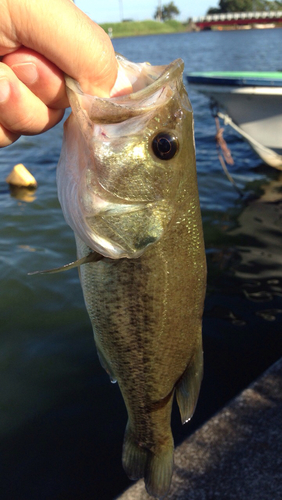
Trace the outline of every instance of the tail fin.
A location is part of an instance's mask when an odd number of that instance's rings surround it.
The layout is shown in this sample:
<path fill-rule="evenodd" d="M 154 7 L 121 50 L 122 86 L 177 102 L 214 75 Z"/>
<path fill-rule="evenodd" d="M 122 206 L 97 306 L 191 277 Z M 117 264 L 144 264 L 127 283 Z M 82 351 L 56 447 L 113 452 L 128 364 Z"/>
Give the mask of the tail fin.
<path fill-rule="evenodd" d="M 173 446 L 168 449 L 163 451 L 159 454 L 152 454 L 150 451 L 150 457 L 149 457 L 144 477 L 146 489 L 149 495 L 158 498 L 162 498 L 166 496 L 169 490 L 171 482 L 173 467 L 173 453 L 174 451 Z"/>
<path fill-rule="evenodd" d="M 147 463 L 149 450 L 143 447 L 139 446 L 132 432 L 131 431 L 129 423 L 128 423 L 126 428 L 123 447 L 122 457 L 122 461 L 123 467 L 126 473 L 130 479 L 135 480 L 142 478 L 145 474 L 146 465 Z"/>
<path fill-rule="evenodd" d="M 124 469 L 130 479 L 139 479 L 144 477 L 146 487 L 148 494 L 159 499 L 165 497 L 169 489 L 171 481 L 173 466 L 173 454 L 174 450 L 172 436 L 171 437 L 171 442 L 168 446 L 160 448 L 157 453 L 154 453 L 145 447 L 139 446 L 128 424 L 125 435 L 122 459 Z"/>

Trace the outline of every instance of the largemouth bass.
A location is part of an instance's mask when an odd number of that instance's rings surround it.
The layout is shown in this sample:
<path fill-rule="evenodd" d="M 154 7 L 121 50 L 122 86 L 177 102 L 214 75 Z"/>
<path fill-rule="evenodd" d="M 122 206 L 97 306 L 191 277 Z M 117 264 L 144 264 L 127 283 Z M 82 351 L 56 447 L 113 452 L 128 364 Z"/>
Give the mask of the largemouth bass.
<path fill-rule="evenodd" d="M 124 469 L 131 479 L 144 478 L 148 493 L 156 497 L 163 497 L 168 492 L 172 475 L 174 446 L 170 423 L 172 402 L 175 392 L 183 424 L 191 418 L 199 393 L 202 376 L 202 350 L 201 327 L 206 278 L 205 256 L 196 175 L 192 109 L 182 81 L 183 61 L 177 60 L 167 66 L 154 67 L 147 64 L 134 64 L 117 55 L 120 67 L 132 82 L 133 94 L 107 99 L 85 95 L 73 79 L 66 77 L 67 90 L 72 112 L 65 124 L 63 145 L 57 173 L 59 198 L 66 221 L 74 231 L 76 240 L 80 268 L 80 278 L 86 305 L 92 324 L 99 358 L 112 380 L 118 382 L 128 413 L 122 458 Z"/>

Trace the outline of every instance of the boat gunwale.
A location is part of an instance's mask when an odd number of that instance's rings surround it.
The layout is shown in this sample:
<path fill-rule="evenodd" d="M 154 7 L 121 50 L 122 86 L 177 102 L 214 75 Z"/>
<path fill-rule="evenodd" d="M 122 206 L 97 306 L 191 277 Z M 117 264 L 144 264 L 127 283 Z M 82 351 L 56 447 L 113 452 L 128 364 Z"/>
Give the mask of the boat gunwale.
<path fill-rule="evenodd" d="M 282 87 L 269 87 L 265 86 L 261 87 L 255 86 L 238 87 L 230 85 L 221 85 L 209 83 L 204 84 L 200 83 L 190 82 L 187 77 L 190 89 L 207 94 L 220 94 L 220 93 L 253 95 L 260 96 L 264 95 L 275 96 L 282 96 Z"/>
<path fill-rule="evenodd" d="M 244 72 L 192 72 L 187 74 L 188 82 L 192 84 L 205 84 L 217 86 L 220 85 L 236 87 L 282 87 L 282 72 Z"/>

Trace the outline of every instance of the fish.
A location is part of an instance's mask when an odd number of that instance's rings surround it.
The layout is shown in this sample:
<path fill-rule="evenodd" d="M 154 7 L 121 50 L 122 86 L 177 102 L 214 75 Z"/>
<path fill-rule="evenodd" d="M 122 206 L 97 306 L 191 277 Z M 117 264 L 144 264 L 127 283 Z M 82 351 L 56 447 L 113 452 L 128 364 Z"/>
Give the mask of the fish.
<path fill-rule="evenodd" d="M 124 72 L 132 85 L 133 93 L 117 97 L 102 98 L 85 94 L 75 80 L 66 75 L 66 88 L 72 111 L 65 123 L 62 149 L 57 169 L 58 196 L 65 219 L 74 232 L 76 242 L 79 272 L 85 303 L 92 325 L 97 351 L 101 364 L 113 382 L 117 381 L 126 406 L 128 417 L 122 452 L 122 466 L 130 479 L 144 478 L 147 493 L 156 498 L 163 498 L 169 491 L 173 468 L 174 443 L 171 428 L 171 411 L 175 394 L 183 424 L 191 419 L 196 405 L 203 375 L 202 320 L 206 283 L 206 262 L 197 181 L 192 108 L 182 80 L 184 64 L 180 58 L 165 66 L 152 66 L 148 63 L 133 63 L 120 55 L 116 55 L 120 71 Z M 71 263 L 66 269 L 75 267 L 77 263 Z"/>

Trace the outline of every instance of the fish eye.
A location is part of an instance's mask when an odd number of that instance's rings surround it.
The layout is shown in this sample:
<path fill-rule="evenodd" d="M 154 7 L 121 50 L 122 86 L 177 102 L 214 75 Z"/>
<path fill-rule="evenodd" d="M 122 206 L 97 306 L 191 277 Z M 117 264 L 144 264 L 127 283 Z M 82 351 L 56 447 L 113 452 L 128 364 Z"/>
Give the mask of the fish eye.
<path fill-rule="evenodd" d="M 178 152 L 179 146 L 177 138 L 172 135 L 171 133 L 162 132 L 157 134 L 154 138 L 152 142 L 152 148 L 154 153 L 157 158 L 164 160 L 169 160 L 173 158 L 176 154 Z"/>

